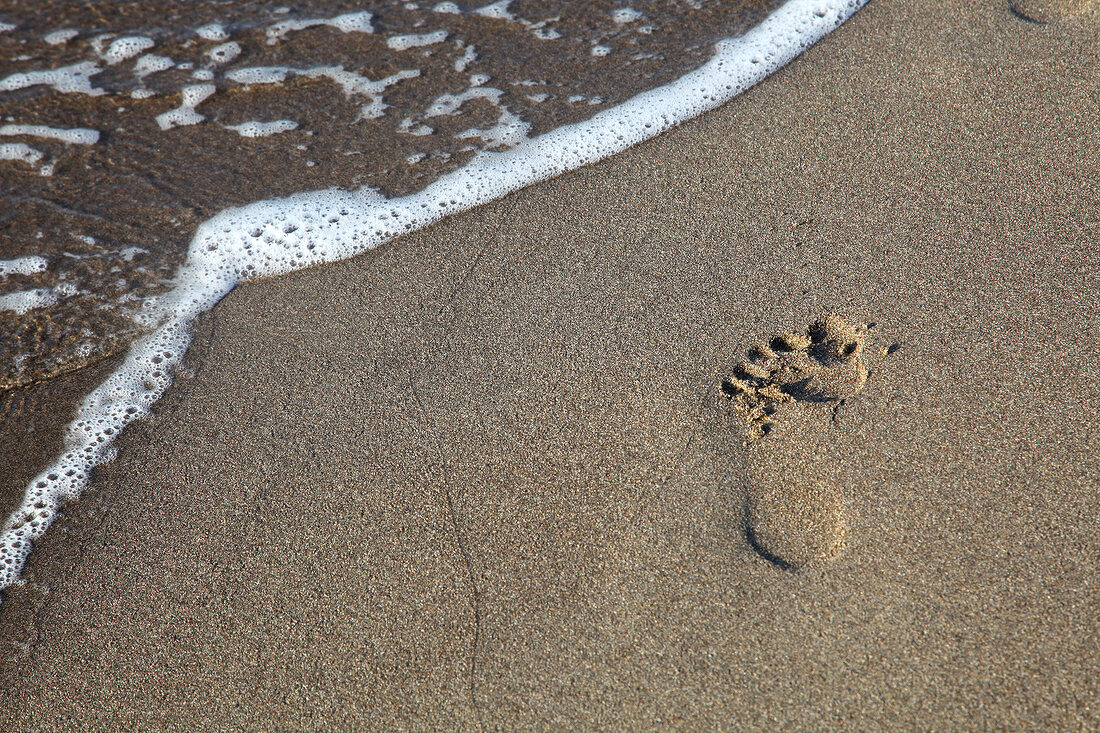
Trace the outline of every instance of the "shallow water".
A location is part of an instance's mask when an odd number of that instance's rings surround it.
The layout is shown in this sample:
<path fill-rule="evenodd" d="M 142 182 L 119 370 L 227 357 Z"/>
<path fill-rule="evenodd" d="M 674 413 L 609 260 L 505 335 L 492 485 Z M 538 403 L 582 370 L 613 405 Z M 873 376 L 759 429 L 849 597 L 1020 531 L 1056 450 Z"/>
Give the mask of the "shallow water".
<path fill-rule="evenodd" d="M 125 349 L 143 330 L 136 318 L 146 297 L 168 290 L 198 224 L 227 207 L 313 189 L 373 187 L 388 196 L 410 193 L 468 162 L 481 149 L 503 149 L 566 123 L 576 122 L 696 68 L 711 56 L 714 40 L 740 34 L 780 3 L 775 0 L 644 2 L 359 3 L 311 0 L 294 4 L 241 2 L 163 3 L 127 2 L 97 3 L 51 2 L 29 6 L 11 1 L 0 3 L 0 22 L 13 27 L 0 33 L 0 260 L 14 264 L 0 273 L 0 390 L 20 387 L 81 368 Z"/>

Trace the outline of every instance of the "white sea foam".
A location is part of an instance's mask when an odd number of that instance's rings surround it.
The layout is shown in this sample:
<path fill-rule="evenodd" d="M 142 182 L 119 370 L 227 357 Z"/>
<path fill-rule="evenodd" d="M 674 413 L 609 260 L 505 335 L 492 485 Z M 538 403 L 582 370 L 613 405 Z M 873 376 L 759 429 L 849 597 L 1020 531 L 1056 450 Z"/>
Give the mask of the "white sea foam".
<path fill-rule="evenodd" d="M 458 95 L 446 94 L 435 99 L 425 112 L 426 117 L 436 117 L 446 115 L 455 115 L 466 102 L 476 99 L 487 101 L 497 106 L 500 111 L 497 123 L 491 127 L 482 129 L 470 128 L 456 135 L 458 139 L 480 138 L 486 143 L 487 147 L 516 146 L 526 140 L 530 125 L 509 110 L 499 101 L 503 93 L 501 89 L 479 86 L 489 80 L 485 75 L 475 75 L 471 77 L 471 88 Z"/>
<path fill-rule="evenodd" d="M 263 137 L 293 130 L 298 127 L 298 122 L 291 120 L 277 120 L 268 122 L 260 121 L 249 121 L 235 125 L 225 125 L 226 128 L 233 130 L 243 137 Z"/>
<path fill-rule="evenodd" d="M 0 295 L 0 311 L 12 311 L 18 314 L 23 314 L 32 309 L 53 305 L 58 302 L 58 298 L 52 289 L 33 289 Z"/>
<path fill-rule="evenodd" d="M 434 129 L 428 126 L 418 122 L 411 117 L 405 117 L 400 122 L 397 128 L 398 133 L 407 134 L 415 136 L 427 136 L 434 133 Z"/>
<path fill-rule="evenodd" d="M 347 71 L 341 66 L 296 69 L 288 67 L 273 66 L 271 67 L 248 67 L 233 70 L 226 74 L 227 78 L 240 84 L 272 84 L 284 82 L 289 74 L 294 74 L 312 78 L 328 78 L 340 87 L 348 99 L 363 96 L 368 97 L 370 101 L 361 107 L 361 119 L 379 118 L 387 107 L 383 99 L 383 93 L 388 87 L 401 81 L 419 76 L 419 70 L 402 70 L 380 80 L 373 80 L 359 74 Z"/>
<path fill-rule="evenodd" d="M 231 62 L 241 54 L 242 49 L 238 42 L 232 42 L 223 43 L 208 50 L 205 54 L 213 64 L 219 65 Z"/>
<path fill-rule="evenodd" d="M 139 246 L 130 246 L 119 250 L 119 256 L 125 261 L 130 262 L 139 254 L 147 253 L 149 251 Z"/>
<path fill-rule="evenodd" d="M 133 68 L 133 72 L 138 79 L 142 79 L 151 74 L 165 71 L 174 67 L 176 63 L 170 58 L 154 54 L 146 54 L 137 59 Z"/>
<path fill-rule="evenodd" d="M 448 36 L 448 32 L 443 30 L 424 34 L 411 34 L 394 36 L 387 39 L 387 46 L 392 49 L 399 51 L 405 50 L 411 48 L 433 45 L 444 41 Z"/>
<path fill-rule="evenodd" d="M 282 83 L 293 69 L 283 66 L 271 66 L 267 67 L 247 67 L 233 70 L 226 73 L 226 78 L 241 84 L 249 85 L 254 84 L 263 84 Z"/>
<path fill-rule="evenodd" d="M 212 84 L 198 84 L 183 87 L 181 91 L 182 98 L 180 107 L 161 114 L 155 118 L 161 130 L 166 130 L 181 126 L 193 125 L 201 122 L 206 118 L 195 110 L 198 104 L 213 95 L 216 91 L 216 86 Z"/>
<path fill-rule="evenodd" d="M 7 32 L 16 29 L 18 26 L 15 24 L 0 21 L 0 33 Z"/>
<path fill-rule="evenodd" d="M 41 125 L 7 124 L 0 127 L 0 136 L 20 135 L 57 140 L 71 144 L 91 145 L 99 141 L 100 131 L 86 128 L 57 128 Z"/>
<path fill-rule="evenodd" d="M 39 85 L 49 86 L 60 93 L 81 93 L 94 96 L 102 95 L 104 90 L 92 87 L 90 79 L 103 70 L 95 62 L 85 61 L 68 66 L 47 70 L 19 72 L 0 80 L 0 92 L 16 90 Z"/>
<path fill-rule="evenodd" d="M 140 36 L 127 36 L 113 40 L 101 55 L 108 65 L 113 65 L 133 57 L 153 47 L 155 43 L 151 38 Z"/>
<path fill-rule="evenodd" d="M 67 43 L 74 38 L 79 35 L 79 31 L 72 29 L 60 29 L 46 34 L 43 39 L 48 45 L 61 45 Z"/>
<path fill-rule="evenodd" d="M 466 45 L 464 48 L 462 57 L 455 59 L 453 65 L 454 71 L 462 72 L 474 61 L 478 58 L 475 47 L 474 45 Z"/>
<path fill-rule="evenodd" d="M 33 166 L 44 157 L 42 153 L 24 143 L 0 143 L 0 160 L 21 161 Z"/>
<path fill-rule="evenodd" d="M 216 42 L 220 42 L 228 40 L 229 36 L 224 26 L 219 23 L 210 23 L 195 29 L 195 34 L 204 40 Z"/>
<path fill-rule="evenodd" d="M 27 256 L 6 260 L 0 260 L 0 279 L 13 274 L 29 275 L 44 272 L 48 266 L 48 260 L 40 256 Z"/>
<path fill-rule="evenodd" d="M 275 43 L 283 38 L 289 32 L 298 31 L 317 26 L 329 26 L 345 32 L 354 32 L 373 33 L 373 27 L 371 21 L 373 16 L 369 11 L 357 11 L 330 18 L 321 18 L 281 21 L 267 28 L 265 32 L 269 43 Z"/>
<path fill-rule="evenodd" d="M 213 306 L 238 283 L 354 256 L 408 231 L 489 202 L 518 189 L 613 155 L 725 102 L 772 73 L 849 17 L 866 0 L 790 0 L 741 37 L 716 43 L 715 56 L 702 67 L 665 86 L 638 95 L 583 122 L 562 126 L 503 151 L 476 153 L 465 167 L 443 176 L 416 193 L 391 200 L 370 189 L 313 191 L 225 210 L 199 226 L 170 293 L 145 301 L 143 320 L 153 332 L 134 343 L 120 368 L 86 398 L 68 429 L 64 453 L 28 486 L 23 505 L 10 516 L 0 537 L 0 589 L 16 581 L 32 543 L 44 533 L 64 501 L 77 496 L 86 485 L 92 468 L 111 458 L 113 440 L 130 422 L 144 416 L 165 391 L 189 343 L 193 319 Z M 493 5 L 500 14 L 507 13 L 507 1 Z"/>
<path fill-rule="evenodd" d="M 627 7 L 614 10 L 612 13 L 612 18 L 615 23 L 620 24 L 628 24 L 640 18 L 643 14 L 635 9 Z"/>
<path fill-rule="evenodd" d="M 515 20 L 514 14 L 510 11 L 509 6 L 512 0 L 501 0 L 482 7 L 474 11 L 477 15 L 487 17 L 508 20 Z"/>

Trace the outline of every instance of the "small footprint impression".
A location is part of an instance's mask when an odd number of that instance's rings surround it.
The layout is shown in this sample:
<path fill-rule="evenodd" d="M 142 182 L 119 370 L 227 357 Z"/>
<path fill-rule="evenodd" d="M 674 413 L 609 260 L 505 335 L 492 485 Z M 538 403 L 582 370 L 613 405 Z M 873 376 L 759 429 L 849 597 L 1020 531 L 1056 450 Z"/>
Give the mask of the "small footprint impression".
<path fill-rule="evenodd" d="M 748 490 L 744 509 L 745 537 L 754 550 L 777 567 L 791 569 L 819 565 L 840 555 L 846 535 L 844 496 L 829 476 L 829 448 L 838 410 L 865 386 L 869 372 L 863 358 L 868 326 L 853 327 L 838 315 L 828 314 L 801 332 L 778 335 L 750 349 L 747 358 L 720 382 L 720 402 L 726 410 L 742 418 L 748 455 Z"/>

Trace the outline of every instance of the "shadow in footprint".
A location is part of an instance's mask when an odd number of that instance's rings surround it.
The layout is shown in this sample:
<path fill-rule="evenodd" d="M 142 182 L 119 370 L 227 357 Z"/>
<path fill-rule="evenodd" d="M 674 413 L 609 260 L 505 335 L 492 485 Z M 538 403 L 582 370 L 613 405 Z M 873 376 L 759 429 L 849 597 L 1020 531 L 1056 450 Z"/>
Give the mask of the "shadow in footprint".
<path fill-rule="evenodd" d="M 746 502 L 744 510 L 744 532 L 746 540 L 751 547 L 763 558 L 774 565 L 782 569 L 786 570 L 793 569 L 792 565 L 781 557 L 774 555 L 757 537 L 751 517 L 749 502 Z"/>

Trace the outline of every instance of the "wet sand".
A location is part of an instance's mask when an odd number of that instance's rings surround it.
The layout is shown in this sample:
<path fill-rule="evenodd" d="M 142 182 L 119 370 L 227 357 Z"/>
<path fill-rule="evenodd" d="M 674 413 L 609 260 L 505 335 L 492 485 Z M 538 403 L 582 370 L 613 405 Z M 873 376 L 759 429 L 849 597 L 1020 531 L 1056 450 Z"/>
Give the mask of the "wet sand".
<path fill-rule="evenodd" d="M 1097 12 L 1044 25 L 1022 21 L 1004 2 L 917 4 L 877 0 L 804 56 L 731 104 L 626 153 L 418 232 L 353 260 L 238 288 L 203 321 L 184 376 L 148 419 L 120 438 L 120 455 L 34 549 L 20 586 L 0 605 L 0 728 L 67 729 L 513 729 L 518 727 L 1090 730 L 1100 725 L 1099 469 L 1100 134 L 1089 123 L 1100 104 Z M 805 329 L 827 311 L 866 326 L 866 384 L 841 402 L 780 403 L 767 451 L 746 443 L 743 417 L 722 407 L 721 384 L 759 340 Z M 844 522 L 839 551 L 801 568 L 783 567 L 754 550 L 744 522 L 758 481 L 796 485 L 773 495 L 815 500 L 795 478 L 818 480 Z"/>

